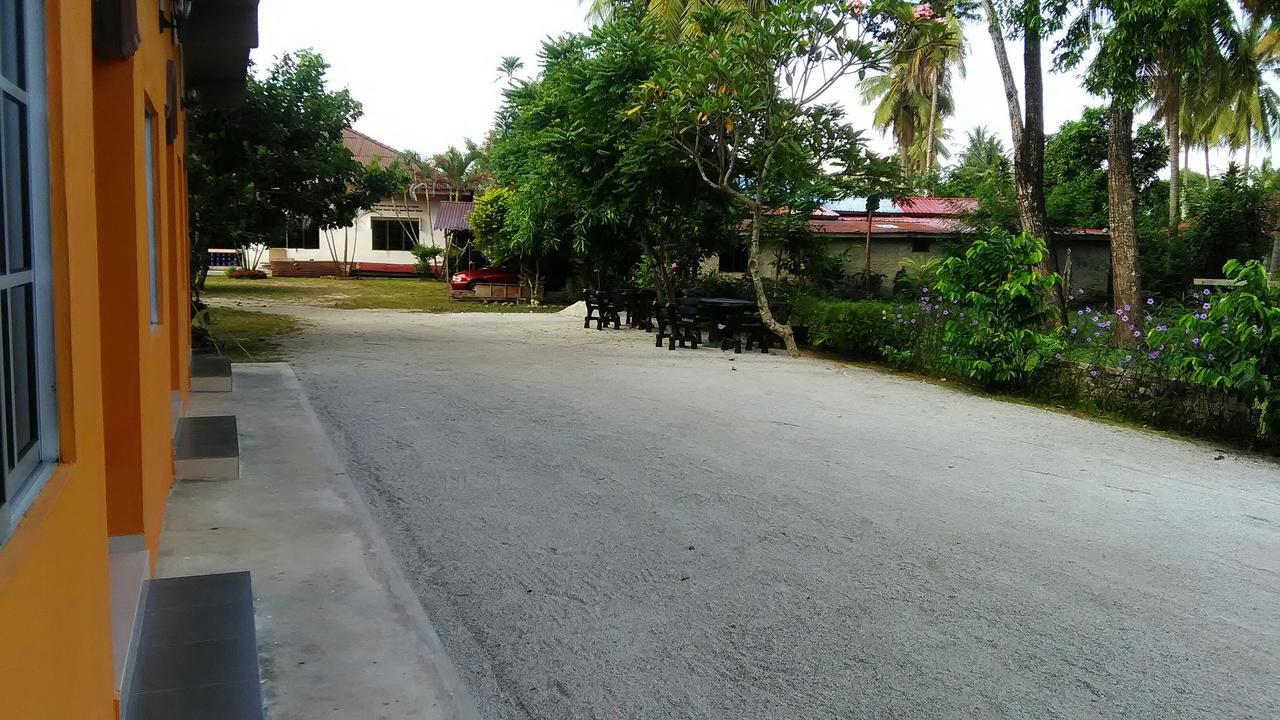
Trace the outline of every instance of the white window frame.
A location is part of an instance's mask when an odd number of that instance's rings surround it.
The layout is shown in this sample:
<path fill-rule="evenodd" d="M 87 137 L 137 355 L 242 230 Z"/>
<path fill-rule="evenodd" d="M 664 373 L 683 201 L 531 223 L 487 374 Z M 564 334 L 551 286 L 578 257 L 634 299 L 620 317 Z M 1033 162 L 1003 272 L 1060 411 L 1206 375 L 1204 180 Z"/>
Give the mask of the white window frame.
<path fill-rule="evenodd" d="M 45 485 L 60 460 L 58 416 L 54 351 L 49 157 L 48 148 L 48 99 L 46 85 L 45 17 L 43 0 L 17 0 L 23 12 L 25 53 L 24 68 L 27 78 L 25 98 L 27 113 L 27 152 L 29 176 L 28 209 L 30 213 L 33 333 L 36 381 L 31 391 L 36 394 L 36 442 L 9 476 L 0 483 L 5 502 L 0 508 L 0 545 L 6 541 Z M 17 90 L 6 83 L 4 89 L 12 94 Z"/>

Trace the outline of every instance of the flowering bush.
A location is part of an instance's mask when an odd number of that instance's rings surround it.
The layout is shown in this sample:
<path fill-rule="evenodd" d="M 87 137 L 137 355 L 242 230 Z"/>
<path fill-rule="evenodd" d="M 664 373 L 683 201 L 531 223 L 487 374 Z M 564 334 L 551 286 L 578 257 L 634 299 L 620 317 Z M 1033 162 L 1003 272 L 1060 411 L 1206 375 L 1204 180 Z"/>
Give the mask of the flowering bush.
<path fill-rule="evenodd" d="M 1178 348 L 1177 368 L 1183 376 L 1198 384 L 1230 393 L 1249 403 L 1259 416 L 1258 436 L 1266 436 L 1280 426 L 1280 290 L 1270 287 L 1266 271 L 1257 260 L 1241 263 L 1231 259 L 1224 267 L 1224 275 L 1236 285 L 1229 290 L 1216 296 L 1206 289 L 1197 299 L 1198 304 L 1180 318 L 1175 327 L 1162 327 L 1154 332 L 1157 341 Z"/>

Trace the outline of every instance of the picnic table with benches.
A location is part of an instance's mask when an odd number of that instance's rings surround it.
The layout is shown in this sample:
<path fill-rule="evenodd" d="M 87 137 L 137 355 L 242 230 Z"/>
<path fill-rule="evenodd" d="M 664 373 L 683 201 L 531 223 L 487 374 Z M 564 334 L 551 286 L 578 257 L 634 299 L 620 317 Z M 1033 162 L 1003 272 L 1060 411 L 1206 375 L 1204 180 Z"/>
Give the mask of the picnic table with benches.
<path fill-rule="evenodd" d="M 684 297 L 674 302 L 658 301 L 655 291 L 642 289 L 620 289 L 615 290 L 590 290 L 585 293 L 586 313 L 583 328 L 589 328 L 594 321 L 597 329 L 630 327 L 656 333 L 655 346 L 662 347 L 664 342 L 670 351 L 678 347 L 696 349 L 703 345 L 719 345 L 724 352 L 731 348 L 737 353 L 759 347 L 761 353 L 768 353 L 778 337 L 763 324 L 756 301 L 724 297 Z M 786 323 L 790 313 L 789 305 L 779 304 L 770 308 L 776 320 Z"/>

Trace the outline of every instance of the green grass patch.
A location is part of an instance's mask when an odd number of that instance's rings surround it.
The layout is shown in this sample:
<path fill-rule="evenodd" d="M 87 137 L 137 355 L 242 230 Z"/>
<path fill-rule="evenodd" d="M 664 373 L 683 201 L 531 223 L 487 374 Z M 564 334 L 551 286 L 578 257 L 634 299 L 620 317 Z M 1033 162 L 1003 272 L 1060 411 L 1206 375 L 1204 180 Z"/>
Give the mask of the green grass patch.
<path fill-rule="evenodd" d="M 300 321 L 290 316 L 218 307 L 211 307 L 209 311 L 209 317 L 207 327 L 220 352 L 233 362 L 276 362 L 284 359 L 280 342 L 283 337 L 298 331 L 301 326 Z"/>
<path fill-rule="evenodd" d="M 552 312 L 560 310 L 562 306 L 501 305 L 450 300 L 448 284 L 440 281 L 396 278 L 365 278 L 347 279 L 325 278 L 271 278 L 260 280 L 233 280 L 221 275 L 211 275 L 206 279 L 205 296 L 209 298 L 266 303 L 290 303 L 342 309 L 384 309 L 439 313 L 464 312 Z"/>

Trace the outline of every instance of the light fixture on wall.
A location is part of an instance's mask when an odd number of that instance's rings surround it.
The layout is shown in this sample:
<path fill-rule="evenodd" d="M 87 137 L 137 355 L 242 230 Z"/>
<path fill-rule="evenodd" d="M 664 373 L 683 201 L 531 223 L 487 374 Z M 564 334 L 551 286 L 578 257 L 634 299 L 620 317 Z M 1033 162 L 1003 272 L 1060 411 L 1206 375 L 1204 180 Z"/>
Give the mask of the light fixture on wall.
<path fill-rule="evenodd" d="M 169 0 L 170 14 L 166 16 L 162 7 L 160 11 L 160 22 L 161 32 L 168 29 L 178 29 L 184 24 L 191 14 L 192 4 L 192 0 Z"/>

